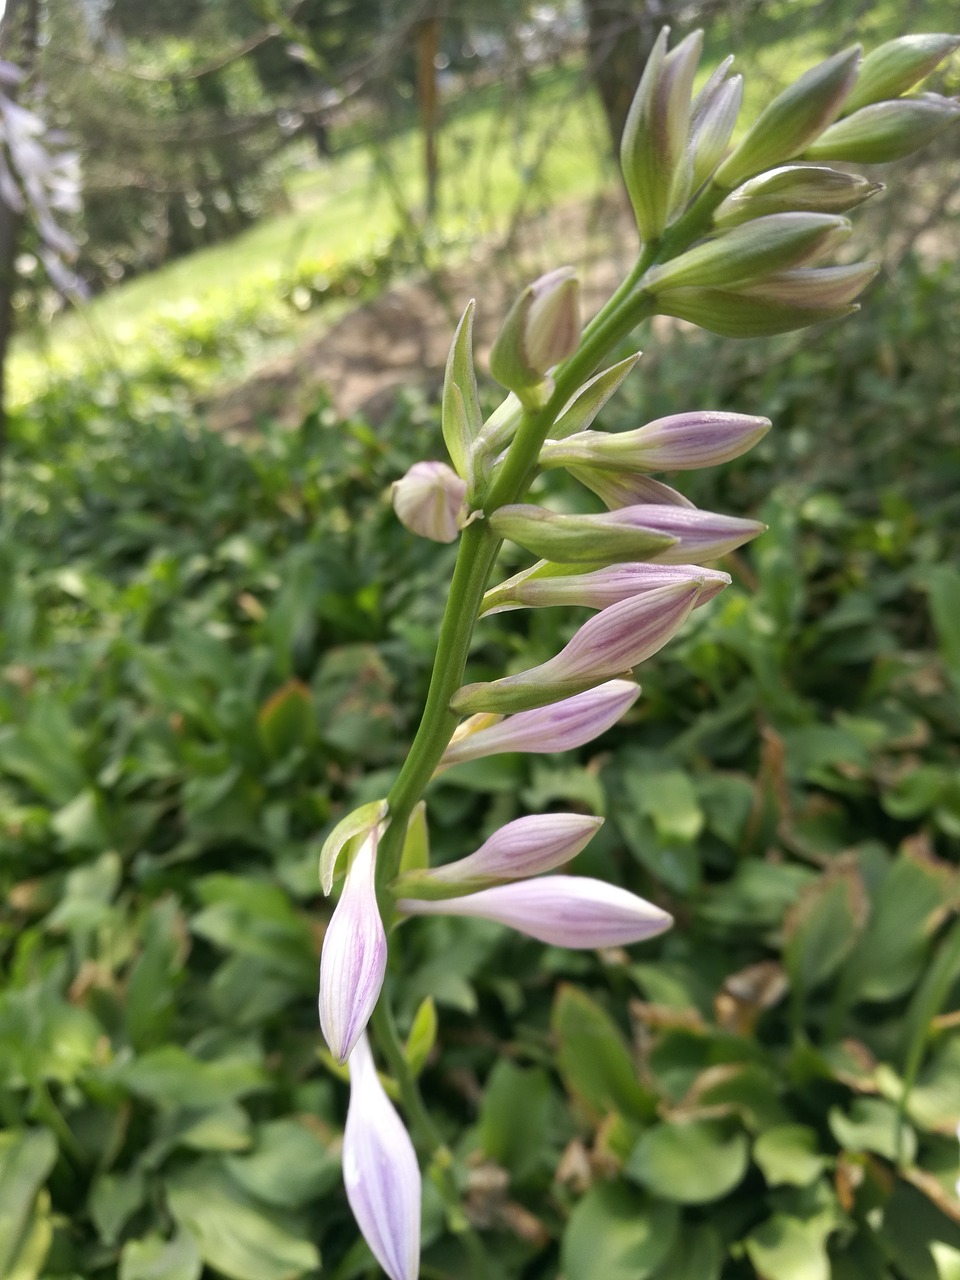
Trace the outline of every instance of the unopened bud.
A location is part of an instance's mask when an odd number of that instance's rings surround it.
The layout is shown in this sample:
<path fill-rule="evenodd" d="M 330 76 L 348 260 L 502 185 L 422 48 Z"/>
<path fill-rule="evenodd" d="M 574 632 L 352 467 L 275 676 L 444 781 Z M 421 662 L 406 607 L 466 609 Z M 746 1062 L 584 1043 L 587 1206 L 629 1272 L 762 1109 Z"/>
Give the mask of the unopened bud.
<path fill-rule="evenodd" d="M 723 157 L 737 121 L 743 97 L 743 78 L 739 74 L 723 81 L 709 100 L 700 105 L 700 97 L 695 101 L 689 148 L 692 162 L 690 188 L 694 192 L 711 176 Z"/>
<path fill-rule="evenodd" d="M 860 46 L 855 46 L 828 59 L 809 70 L 768 105 L 729 156 L 716 171 L 715 180 L 721 187 L 732 188 L 738 186 L 747 178 L 800 154 L 838 115 L 855 81 L 860 61 Z"/>
<path fill-rule="evenodd" d="M 767 433 L 771 425 L 768 419 L 736 414 L 704 411 L 671 415 L 632 431 L 617 433 L 591 431 L 581 432 L 562 441 L 548 440 L 541 449 L 540 462 L 545 468 L 585 466 L 615 471 L 639 471 L 690 470 L 722 464 L 744 454 Z"/>
<path fill-rule="evenodd" d="M 559 268 L 541 277 L 525 289 L 513 306 L 502 326 L 490 354 L 490 370 L 493 377 L 504 386 L 516 392 L 521 398 L 540 386 L 549 371 L 577 349 L 580 336 L 579 285 L 572 268 Z"/>
<path fill-rule="evenodd" d="M 572 567 L 541 562 L 487 592 L 484 598 L 484 616 L 510 609 L 527 607 L 578 606 L 602 609 L 626 599 L 667 586 L 675 586 L 697 582 L 702 586 L 694 607 L 700 607 L 731 582 L 726 573 L 693 565 L 662 565 L 643 562 L 618 564 L 578 573 L 570 573 Z"/>
<path fill-rule="evenodd" d="M 827 214 L 794 212 L 769 215 L 723 232 L 685 252 L 662 266 L 651 269 L 642 280 L 641 286 L 658 297 L 675 288 L 722 288 L 751 282 L 774 272 L 790 270 L 810 262 L 833 250 L 851 234 L 852 226 L 846 218 Z"/>
<path fill-rule="evenodd" d="M 915 152 L 960 118 L 960 102 L 937 94 L 925 94 L 918 97 L 871 104 L 832 125 L 805 153 L 807 158 L 869 164 L 879 164 L 901 159 Z"/>
<path fill-rule="evenodd" d="M 653 557 L 673 545 L 675 538 L 649 529 L 615 524 L 608 516 L 561 514 L 530 504 L 515 504 L 501 507 L 490 516 L 490 527 L 497 536 L 511 540 L 544 559 L 565 563 L 600 563 Z"/>
<path fill-rule="evenodd" d="M 714 214 L 713 220 L 716 227 L 729 227 L 763 216 L 794 211 L 838 214 L 851 210 L 884 188 L 882 184 L 872 182 L 864 177 L 823 166 L 807 165 L 786 165 L 762 174 L 746 182 L 723 201 Z"/>
<path fill-rule="evenodd" d="M 857 310 L 856 304 L 842 304 L 830 306 L 801 306 L 769 300 L 743 292 L 714 289 L 681 289 L 666 294 L 660 304 L 661 312 L 693 323 L 709 331 L 726 337 L 749 338 L 768 336 L 800 329 L 846 316 Z"/>
<path fill-rule="evenodd" d="M 875 277 L 879 269 L 879 264 L 869 262 L 822 268 L 808 268 L 772 276 L 756 284 L 743 289 L 743 296 L 783 305 L 802 308 L 825 309 L 847 307 Z"/>
<path fill-rule="evenodd" d="M 645 68 L 626 120 L 621 143 L 621 165 L 626 186 L 635 211 L 641 238 L 648 242 L 657 238 L 666 226 L 671 206 L 671 197 L 686 150 L 690 126 L 692 85 L 699 61 L 703 38 L 702 30 L 692 33 L 670 53 L 666 52 L 669 29 L 663 28 Z"/>
<path fill-rule="evenodd" d="M 471 449 L 482 428 L 482 419 L 473 360 L 473 324 L 475 301 L 470 300 L 459 323 L 447 358 L 442 397 L 442 428 L 444 440 L 457 474 L 468 483 L 471 479 Z"/>
<path fill-rule="evenodd" d="M 467 522 L 466 482 L 444 463 L 428 461 L 414 464 L 402 479 L 392 485 L 392 500 L 395 511 L 402 524 L 413 533 L 432 540 L 445 543 L 453 542 Z"/>
<path fill-rule="evenodd" d="M 867 105 L 896 98 L 914 87 L 960 46 L 960 36 L 940 33 L 909 35 L 891 40 L 879 46 L 864 58 L 856 83 L 844 104 L 843 114 L 848 115 Z"/>

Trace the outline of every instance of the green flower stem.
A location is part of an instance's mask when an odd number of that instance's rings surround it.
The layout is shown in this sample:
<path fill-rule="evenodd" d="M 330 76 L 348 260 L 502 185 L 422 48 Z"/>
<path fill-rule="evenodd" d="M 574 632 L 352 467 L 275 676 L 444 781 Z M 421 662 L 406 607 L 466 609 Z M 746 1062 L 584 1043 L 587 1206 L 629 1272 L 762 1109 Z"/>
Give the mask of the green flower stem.
<path fill-rule="evenodd" d="M 490 1274 L 487 1256 L 481 1238 L 471 1225 L 462 1207 L 460 1191 L 454 1172 L 453 1158 L 424 1105 L 417 1081 L 411 1072 L 393 1019 L 388 1000 L 380 999 L 371 1018 L 371 1026 L 398 1088 L 417 1146 L 439 1173 L 439 1188 L 445 1204 L 451 1229 L 461 1240 L 470 1258 L 472 1280 L 488 1280 Z"/>

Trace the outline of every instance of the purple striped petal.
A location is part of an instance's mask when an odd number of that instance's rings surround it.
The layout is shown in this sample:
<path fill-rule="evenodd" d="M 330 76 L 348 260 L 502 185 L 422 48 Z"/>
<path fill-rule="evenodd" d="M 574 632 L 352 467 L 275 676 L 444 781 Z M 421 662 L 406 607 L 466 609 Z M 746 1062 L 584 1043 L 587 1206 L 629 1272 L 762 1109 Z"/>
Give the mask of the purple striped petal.
<path fill-rule="evenodd" d="M 374 877 L 377 839 L 376 828 L 361 844 L 347 873 L 342 894 L 325 933 L 321 954 L 319 1008 L 321 1028 L 333 1056 L 342 1064 L 350 1054 L 367 1024 L 378 999 L 384 978 L 387 956 L 387 941 L 377 902 Z"/>
<path fill-rule="evenodd" d="M 412 1142 L 402 1122 L 379 1081 L 366 1036 L 362 1033 L 349 1057 L 350 1097 L 342 1150 L 343 1176 L 348 1202 L 365 1240 L 390 1280 L 416 1280 L 419 1270 L 421 1199 L 421 1176 Z"/>
<path fill-rule="evenodd" d="M 546 467 L 588 466 L 621 472 L 699 469 L 727 462 L 746 452 L 768 432 L 772 423 L 765 418 L 729 413 L 704 411 L 671 415 L 654 421 L 636 430 L 618 433 L 585 430 L 560 441 L 548 440 L 541 450 L 540 461 Z"/>
<path fill-rule="evenodd" d="M 453 915 L 486 919 L 506 925 L 547 944 L 576 949 L 587 949 L 630 944 L 655 936 L 670 927 L 672 919 L 668 913 L 621 888 L 596 880 L 575 876 L 557 875 L 502 885 L 462 897 L 442 901 L 400 900 L 397 908 L 406 915 Z"/>
<path fill-rule="evenodd" d="M 697 608 L 719 593 L 731 580 L 728 574 L 694 565 L 665 565 L 640 562 L 617 564 L 582 573 L 551 573 L 557 566 L 542 563 L 491 589 L 484 598 L 491 603 L 484 611 L 485 615 L 522 607 L 544 607 L 558 605 L 578 605 L 600 609 L 659 588 L 697 581 L 703 586 L 695 604 Z"/>

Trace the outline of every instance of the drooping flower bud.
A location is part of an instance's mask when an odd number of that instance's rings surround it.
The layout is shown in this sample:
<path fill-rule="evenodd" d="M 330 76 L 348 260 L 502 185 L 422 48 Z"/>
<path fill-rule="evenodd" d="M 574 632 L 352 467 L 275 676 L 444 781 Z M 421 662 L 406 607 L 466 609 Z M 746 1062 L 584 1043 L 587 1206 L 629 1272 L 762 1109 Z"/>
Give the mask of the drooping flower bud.
<path fill-rule="evenodd" d="M 789 270 L 806 264 L 833 250 L 852 233 L 852 225 L 847 219 L 834 215 L 804 212 L 766 215 L 725 231 L 679 255 L 674 259 L 647 272 L 641 283 L 642 287 L 659 298 L 669 290 L 686 287 L 707 288 L 727 288 L 751 282 L 774 272 Z"/>
<path fill-rule="evenodd" d="M 699 469 L 727 462 L 746 452 L 766 434 L 771 425 L 769 419 L 729 413 L 705 411 L 670 415 L 632 431 L 617 433 L 590 431 L 580 432 L 561 441 L 548 440 L 541 449 L 540 462 L 545 468 L 585 466 L 614 471 L 650 471 Z"/>
<path fill-rule="evenodd" d="M 589 427 L 605 404 L 619 387 L 640 358 L 641 353 L 637 352 L 624 360 L 594 376 L 578 391 L 558 417 L 552 428 L 553 439 L 560 439 Z"/>
<path fill-rule="evenodd" d="M 914 87 L 960 46 L 960 37 L 950 34 L 930 33 L 903 36 L 883 43 L 864 58 L 856 83 L 844 104 L 843 115 L 848 115 L 867 105 L 896 98 Z"/>
<path fill-rule="evenodd" d="M 474 892 L 506 880 L 525 879 L 554 869 L 568 862 L 582 850 L 603 824 L 602 818 L 569 813 L 551 813 L 518 818 L 500 828 L 473 854 L 452 863 L 400 877 L 392 888 L 398 896 L 431 899 L 441 899 Z"/>
<path fill-rule="evenodd" d="M 805 73 L 769 104 L 714 175 L 714 181 L 731 190 L 748 178 L 798 155 L 837 117 L 857 77 L 861 52 L 858 45 L 825 60 Z"/>
<path fill-rule="evenodd" d="M 521 607 L 580 606 L 602 609 L 626 599 L 663 587 L 699 582 L 702 588 L 694 607 L 704 604 L 731 582 L 728 574 L 694 565 L 668 565 L 644 563 L 627 563 L 611 565 L 587 572 L 571 573 L 572 567 L 542 562 L 486 592 L 483 616 Z"/>
<path fill-rule="evenodd" d="M 563 515 L 525 504 L 501 507 L 489 521 L 498 536 L 509 538 L 541 558 L 561 563 L 600 563 L 643 559 L 663 564 L 677 564 L 718 558 L 761 533 L 765 526 L 754 521 L 673 505 L 640 504 L 594 515 Z"/>
<path fill-rule="evenodd" d="M 694 509 L 694 504 L 680 492 L 664 483 L 640 473 L 621 473 L 585 467 L 570 467 L 569 475 L 597 495 L 611 511 L 639 504 L 673 505 Z"/>
<path fill-rule="evenodd" d="M 805 157 L 816 160 L 830 160 L 869 164 L 879 164 L 901 159 L 914 153 L 960 118 L 960 102 L 937 94 L 925 94 L 917 97 L 877 103 L 864 107 L 834 124 L 806 150 Z"/>
<path fill-rule="evenodd" d="M 695 31 L 670 52 L 666 53 L 669 28 L 664 28 L 658 38 L 644 71 L 626 120 L 621 142 L 621 165 L 626 187 L 634 208 L 641 237 L 646 242 L 655 240 L 666 227 L 671 205 L 671 197 L 686 150 L 690 125 L 692 87 L 702 48 L 703 31 Z"/>
<path fill-rule="evenodd" d="M 349 1057 L 350 1098 L 343 1140 L 342 1160 L 344 1184 L 348 1201 L 364 1239 L 390 1280 L 416 1280 L 419 1273 L 421 1198 L 421 1175 L 411 1139 L 379 1080 L 366 1036 L 361 1035 Z"/>
<path fill-rule="evenodd" d="M 446 362 L 442 399 L 442 430 L 445 443 L 457 473 L 468 485 L 471 481 L 471 449 L 482 428 L 482 419 L 473 360 L 473 322 L 476 300 L 470 300 L 457 327 Z"/>
<path fill-rule="evenodd" d="M 615 724 L 634 703 L 641 690 L 633 681 L 610 680 L 588 691 L 541 708 L 503 717 L 484 715 L 476 716 L 462 724 L 444 753 L 441 768 L 505 752 L 554 753 L 574 749 L 590 742 Z"/>
<path fill-rule="evenodd" d="M 351 840 L 361 835 L 365 836 L 372 832 L 388 814 L 387 800 L 379 800 L 361 806 L 340 820 L 326 838 L 321 849 L 319 864 L 321 885 L 324 895 L 329 895 L 333 885 L 338 860 L 342 851 Z"/>
<path fill-rule="evenodd" d="M 672 917 L 661 909 L 619 887 L 586 877 L 557 875 L 497 886 L 466 896 L 444 901 L 400 900 L 397 905 L 402 913 L 408 915 L 453 915 L 485 919 L 503 924 L 549 945 L 577 949 L 591 949 L 632 944 L 655 936 L 673 925 Z"/>
<path fill-rule="evenodd" d="M 444 463 L 432 461 L 414 463 L 404 477 L 392 485 L 392 500 L 395 511 L 402 524 L 413 533 L 438 542 L 447 543 L 454 541 L 467 522 L 466 482 Z"/>
<path fill-rule="evenodd" d="M 490 370 L 493 377 L 504 386 L 517 393 L 522 401 L 539 398 L 539 389 L 550 369 L 571 355 L 577 348 L 580 339 L 579 284 L 572 268 L 566 267 L 549 272 L 527 287 L 514 304 L 502 326 L 490 354 Z"/>
<path fill-rule="evenodd" d="M 585 622 L 558 655 L 532 669 L 493 681 L 463 686 L 451 699 L 451 709 L 460 714 L 481 711 L 518 711 L 546 705 L 573 690 L 583 689 L 625 673 L 657 652 L 675 635 L 695 605 L 701 589 L 699 582 L 689 581 L 655 589 L 610 606 Z"/>
<path fill-rule="evenodd" d="M 856 207 L 884 188 L 883 184 L 872 182 L 863 176 L 844 172 L 823 166 L 794 164 L 778 167 L 746 182 L 723 201 L 714 213 L 713 220 L 717 227 L 730 227 L 763 216 L 792 211 L 834 213 L 844 213 Z"/>
<path fill-rule="evenodd" d="M 346 1060 L 369 1020 L 380 994 L 387 960 L 387 942 L 378 906 L 375 885 L 377 833 L 374 829 L 357 849 L 347 874 L 342 894 L 325 933 L 322 947 L 320 973 L 319 1012 L 322 1031 L 333 1056 L 340 1064 Z"/>

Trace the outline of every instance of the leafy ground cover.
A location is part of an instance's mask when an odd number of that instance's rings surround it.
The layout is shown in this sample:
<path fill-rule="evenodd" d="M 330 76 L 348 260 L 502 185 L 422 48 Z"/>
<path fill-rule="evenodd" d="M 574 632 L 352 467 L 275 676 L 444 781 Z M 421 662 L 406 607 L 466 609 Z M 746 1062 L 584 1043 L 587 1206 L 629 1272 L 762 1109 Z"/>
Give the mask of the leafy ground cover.
<path fill-rule="evenodd" d="M 876 292 L 862 316 L 826 333 L 744 349 L 690 334 L 644 362 L 605 425 L 698 406 L 768 413 L 778 425 L 748 460 L 696 479 L 694 501 L 764 518 L 772 531 L 729 565 L 736 583 L 644 670 L 644 695 L 628 720 L 580 758 L 500 757 L 451 770 L 434 785 L 431 822 L 439 854 L 460 856 L 509 818 L 556 803 L 608 819 L 577 869 L 623 883 L 672 909 L 678 926 L 648 947 L 584 956 L 543 948 L 479 922 L 416 921 L 403 927 L 402 1026 L 434 1115 L 469 1161 L 468 1204 L 505 1278 L 587 1280 L 955 1280 L 960 1264 L 957 1128 L 960 1112 L 958 864 L 960 860 L 960 373 L 942 354 L 960 344 L 960 287 L 950 273 L 912 269 Z M 337 815 L 384 790 L 420 709 L 449 550 L 415 541 L 396 527 L 384 491 L 413 459 L 439 454 L 437 412 L 412 396 L 378 429 L 320 408 L 301 425 L 244 447 L 207 432 L 177 405 L 157 359 L 151 379 L 67 379 L 15 415 L 5 485 L 0 670 L 0 1274 L 15 1280 L 279 1280 L 376 1274 L 346 1208 L 338 1170 L 347 1089 L 318 1046 L 315 972 L 328 905 L 318 895 L 316 853 Z M 483 626 L 475 677 L 547 658 L 576 625 L 545 610 L 529 621 L 503 614 Z M 454 1278 L 464 1266 L 427 1181 L 424 1276 Z"/>

